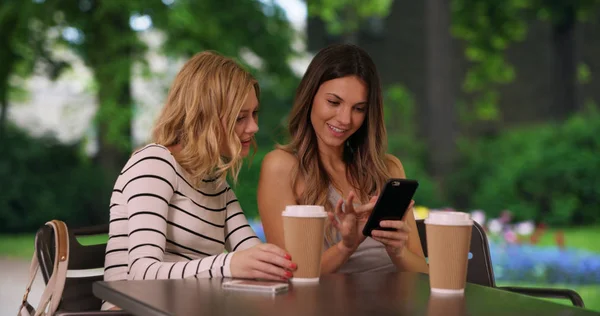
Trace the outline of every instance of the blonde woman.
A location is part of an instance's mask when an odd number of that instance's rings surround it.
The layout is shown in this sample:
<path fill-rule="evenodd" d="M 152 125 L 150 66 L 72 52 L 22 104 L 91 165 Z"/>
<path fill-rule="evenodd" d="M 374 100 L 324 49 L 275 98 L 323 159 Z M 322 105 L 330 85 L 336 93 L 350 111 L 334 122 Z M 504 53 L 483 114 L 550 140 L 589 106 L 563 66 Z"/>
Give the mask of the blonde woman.
<path fill-rule="evenodd" d="M 262 244 L 248 224 L 234 193 L 225 180 L 228 174 L 235 180 L 244 156 L 248 155 L 258 129 L 257 122 L 259 87 L 253 77 L 232 60 L 210 52 L 203 52 L 192 57 L 183 67 L 174 80 L 165 105 L 153 130 L 153 143 L 136 151 L 125 165 L 116 181 L 110 203 L 110 229 L 105 260 L 105 280 L 129 280 L 216 277 L 256 278 L 276 280 L 287 280 L 296 268 L 285 251 L 271 244 Z"/>
<path fill-rule="evenodd" d="M 395 157 L 386 153 L 387 138 L 384 124 L 381 87 L 376 67 L 366 52 L 354 45 L 336 44 L 321 50 L 311 62 L 298 88 L 289 120 L 290 142 L 267 154 L 263 161 L 258 190 L 259 210 L 267 241 L 284 248 L 281 212 L 288 204 L 311 204 L 324 205 L 329 214 L 324 251 L 321 267 L 322 273 L 351 273 L 406 270 L 424 272 L 428 270 L 421 247 L 413 213 L 409 210 L 403 221 L 381 221 L 380 226 L 395 229 L 391 231 L 376 230 L 372 232 L 373 238 L 365 238 L 362 234 L 362 229 L 373 207 L 378 193 L 389 178 L 404 178 L 405 174 L 401 162 Z"/>

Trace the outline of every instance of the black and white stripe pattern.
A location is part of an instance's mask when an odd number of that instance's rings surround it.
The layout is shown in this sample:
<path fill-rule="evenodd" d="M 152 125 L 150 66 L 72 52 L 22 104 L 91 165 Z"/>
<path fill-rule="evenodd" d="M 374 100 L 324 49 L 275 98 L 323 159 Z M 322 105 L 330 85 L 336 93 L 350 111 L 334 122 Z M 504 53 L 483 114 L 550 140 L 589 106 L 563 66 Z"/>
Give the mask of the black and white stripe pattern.
<path fill-rule="evenodd" d="M 246 249 L 261 242 L 249 225 L 232 190 L 226 184 L 218 186 L 216 181 L 204 180 L 199 188 L 193 187 L 185 177 L 185 172 L 166 148 L 156 144 L 150 144 L 136 152 L 130 159 L 123 169 L 115 184 L 110 203 L 110 230 L 106 253 L 104 279 L 108 281 L 119 280 L 161 279 L 195 277 L 230 277 L 230 259 L 233 251 Z"/>

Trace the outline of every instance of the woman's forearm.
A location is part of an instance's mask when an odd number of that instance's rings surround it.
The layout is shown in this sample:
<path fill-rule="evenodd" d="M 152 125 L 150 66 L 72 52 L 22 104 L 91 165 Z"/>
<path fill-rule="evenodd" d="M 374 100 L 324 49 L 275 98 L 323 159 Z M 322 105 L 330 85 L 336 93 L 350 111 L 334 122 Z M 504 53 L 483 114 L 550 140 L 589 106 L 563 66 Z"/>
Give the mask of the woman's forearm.
<path fill-rule="evenodd" d="M 352 254 L 355 251 L 346 247 L 340 242 L 339 242 L 325 251 L 322 255 L 321 264 L 321 274 L 325 274 L 334 273 L 345 263 Z"/>
<path fill-rule="evenodd" d="M 405 247 L 400 255 L 394 255 L 390 253 L 390 257 L 396 266 L 398 271 L 402 271 L 419 272 L 423 273 L 428 274 L 428 266 L 424 258 L 414 253 L 410 250 Z"/>

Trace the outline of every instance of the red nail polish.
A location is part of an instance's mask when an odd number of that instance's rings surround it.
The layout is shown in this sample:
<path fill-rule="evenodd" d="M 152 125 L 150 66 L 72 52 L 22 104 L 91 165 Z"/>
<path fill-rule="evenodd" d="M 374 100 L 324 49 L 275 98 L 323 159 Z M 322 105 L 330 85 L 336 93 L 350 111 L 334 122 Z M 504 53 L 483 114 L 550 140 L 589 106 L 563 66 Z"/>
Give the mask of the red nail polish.
<path fill-rule="evenodd" d="M 285 273 L 286 277 L 291 278 L 292 277 L 292 273 L 290 271 L 286 271 Z"/>
<path fill-rule="evenodd" d="M 291 255 L 290 254 L 286 254 L 285 257 L 286 259 L 291 260 Z"/>
<path fill-rule="evenodd" d="M 296 263 L 292 263 L 291 266 L 292 269 L 296 269 L 297 268 L 297 264 Z"/>

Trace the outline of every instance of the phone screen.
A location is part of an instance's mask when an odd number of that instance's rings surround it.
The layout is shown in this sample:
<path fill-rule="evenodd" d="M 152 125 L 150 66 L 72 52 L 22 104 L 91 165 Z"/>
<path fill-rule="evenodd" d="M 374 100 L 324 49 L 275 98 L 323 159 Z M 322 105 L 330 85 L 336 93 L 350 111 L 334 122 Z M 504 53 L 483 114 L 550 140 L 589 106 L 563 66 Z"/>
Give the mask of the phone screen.
<path fill-rule="evenodd" d="M 379 226 L 379 222 L 386 219 L 395 220 L 402 220 L 408 207 L 409 206 L 418 186 L 418 182 L 415 180 L 403 179 L 390 179 L 386 184 L 374 207 L 372 212 L 363 230 L 363 235 L 367 236 L 371 236 L 371 231 L 375 229 L 390 230 L 389 228 L 383 228 Z"/>

